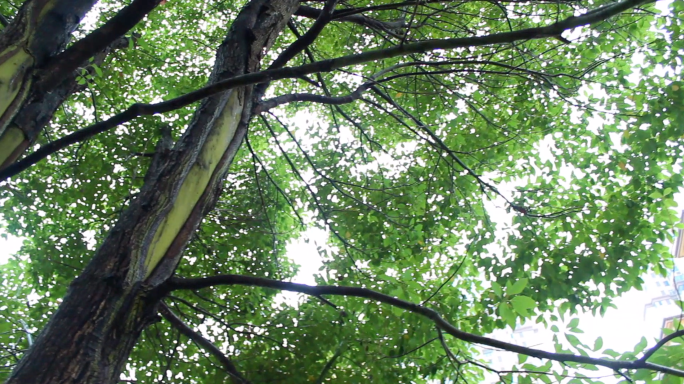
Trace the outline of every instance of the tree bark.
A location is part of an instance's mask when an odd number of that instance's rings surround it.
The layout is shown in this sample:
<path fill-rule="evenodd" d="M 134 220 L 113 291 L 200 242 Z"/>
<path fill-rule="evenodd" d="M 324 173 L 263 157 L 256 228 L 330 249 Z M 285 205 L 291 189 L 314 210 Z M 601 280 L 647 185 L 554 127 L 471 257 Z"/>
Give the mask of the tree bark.
<path fill-rule="evenodd" d="M 71 285 L 60 307 L 12 373 L 8 383 L 117 383 L 121 371 L 142 330 L 155 321 L 160 287 L 173 273 L 180 260 L 184 248 L 204 216 L 217 200 L 223 179 L 245 135 L 254 103 L 251 86 L 234 89 L 205 99 L 198 108 L 185 133 L 175 145 L 161 142 L 139 195 L 124 212 L 118 222 L 101 245 L 84 271 Z M 298 5 L 297 0 L 252 0 L 239 13 L 218 50 L 214 67 L 209 83 L 215 83 L 229 77 L 259 70 L 262 57 L 282 30 Z"/>
<path fill-rule="evenodd" d="M 66 46 L 73 31 L 97 0 L 29 0 L 24 3 L 11 24 L 0 33 L 0 135 L 4 131 L 11 120 L 28 98 L 33 80 L 34 69 L 44 66 L 50 58 L 62 50 Z"/>
<path fill-rule="evenodd" d="M 42 94 L 40 98 L 30 98 L 24 103 L 0 137 L 0 170 L 16 161 L 25 151 L 28 147 L 34 143 L 45 126 L 49 123 L 57 109 L 73 94 L 82 91 L 87 86 L 78 84 L 77 80 L 80 70 L 76 70 L 66 77 L 62 82 L 50 92 Z M 122 37 L 94 56 L 92 64 L 100 65 L 112 50 L 121 49 L 129 47 L 129 38 Z M 93 67 L 87 63 L 83 63 L 87 72 L 94 72 Z"/>
<path fill-rule="evenodd" d="M 107 52 L 126 40 L 123 36 L 159 4 L 161 0 L 136 0 L 122 9 L 106 23 L 72 45 L 67 49 L 63 49 L 68 41 L 73 30 L 85 13 L 97 0 L 68 1 L 65 7 L 63 0 L 30 0 L 25 3 L 15 20 L 0 36 L 0 105 L 0 169 L 14 162 L 35 139 L 40 130 L 48 123 L 55 111 L 77 87 L 76 80 L 79 66 L 88 67 L 88 59 L 93 58 L 95 63 L 104 59 Z"/>

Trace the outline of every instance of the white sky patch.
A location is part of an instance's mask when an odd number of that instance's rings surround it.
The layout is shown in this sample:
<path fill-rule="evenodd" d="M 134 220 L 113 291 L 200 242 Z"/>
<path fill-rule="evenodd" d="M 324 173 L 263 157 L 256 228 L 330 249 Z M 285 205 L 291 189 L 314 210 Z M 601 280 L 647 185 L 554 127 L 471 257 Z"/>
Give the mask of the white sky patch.
<path fill-rule="evenodd" d="M 322 266 L 322 258 L 319 249 L 326 246 L 328 236 L 327 232 L 318 228 L 310 228 L 304 232 L 300 238 L 287 245 L 287 257 L 300 266 L 297 274 L 292 281 L 297 283 L 315 285 L 315 280 L 314 275 L 318 274 L 319 270 Z"/>
<path fill-rule="evenodd" d="M 315 276 L 319 274 L 320 269 L 323 265 L 323 258 L 320 252 L 321 249 L 330 249 L 327 245 L 328 235 L 326 231 L 318 228 L 309 228 L 297 239 L 287 245 L 286 250 L 286 256 L 299 266 L 297 274 L 291 281 L 297 283 L 311 285 L 316 285 Z M 297 306 L 302 301 L 307 299 L 307 296 L 293 292 L 282 292 L 276 297 L 274 305 L 279 305 L 283 302 L 292 306 Z"/>
<path fill-rule="evenodd" d="M 22 245 L 24 239 L 7 234 L 2 231 L 2 236 L 0 236 L 0 264 L 4 264 L 9 260 L 11 256 L 18 252 Z"/>

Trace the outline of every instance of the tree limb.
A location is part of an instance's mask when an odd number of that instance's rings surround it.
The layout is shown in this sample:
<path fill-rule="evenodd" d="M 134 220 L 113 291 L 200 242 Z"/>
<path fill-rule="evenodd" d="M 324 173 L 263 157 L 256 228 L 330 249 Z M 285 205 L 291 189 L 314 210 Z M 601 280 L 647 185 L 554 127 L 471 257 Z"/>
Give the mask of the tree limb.
<path fill-rule="evenodd" d="M 359 53 L 297 66 L 266 70 L 236 76 L 217 82 L 175 98 L 154 104 L 136 104 L 104 121 L 92 125 L 44 146 L 25 158 L 0 171 L 0 182 L 19 173 L 52 154 L 67 146 L 113 128 L 123 123 L 128 122 L 140 116 L 164 113 L 179 109 L 221 92 L 239 87 L 288 78 L 297 78 L 311 73 L 328 72 L 344 67 L 401 56 L 439 50 L 510 43 L 521 40 L 539 39 L 557 36 L 568 30 L 605 20 L 631 8 L 651 2 L 653 0 L 626 0 L 598 8 L 580 16 L 573 16 L 546 26 L 480 36 L 461 38 L 429 40 Z"/>
<path fill-rule="evenodd" d="M 618 361 L 571 354 L 549 352 L 537 349 L 525 347 L 470 333 L 460 330 L 441 317 L 439 313 L 432 309 L 369 289 L 357 287 L 337 286 L 315 286 L 274 280 L 266 278 L 237 275 L 218 275 L 202 278 L 181 278 L 171 277 L 162 289 L 168 292 L 181 289 L 194 290 L 220 285 L 234 285 L 255 286 L 302 293 L 314 296 L 327 295 L 334 295 L 349 296 L 369 299 L 403 309 L 431 320 L 440 329 L 456 338 L 466 342 L 474 343 L 526 355 L 537 358 L 563 362 L 571 362 L 605 367 L 615 370 L 645 369 L 669 374 L 680 377 L 684 377 L 684 371 L 647 362 L 641 359 L 632 361 Z"/>
<path fill-rule="evenodd" d="M 87 61 L 80 64 L 82 69 L 75 70 L 68 75 L 63 77 L 61 82 L 50 92 L 39 98 L 34 99 L 23 105 L 13 118 L 10 124 L 18 128 L 23 134 L 23 142 L 16 147 L 10 156 L 6 158 L 4 162 L 0 164 L 0 170 L 12 163 L 23 154 L 26 148 L 30 147 L 52 118 L 56 110 L 72 94 L 83 91 L 87 87 L 87 83 L 78 84 L 77 78 L 82 75 L 83 70 L 92 75 L 95 71 L 94 67 L 102 64 L 111 51 L 125 48 L 129 46 L 130 40 L 137 37 L 122 37 L 116 40 L 104 49 L 94 55 L 91 62 Z M 0 137 L 8 134 L 7 130 Z"/>
<path fill-rule="evenodd" d="M 359 14 L 344 16 L 340 16 L 342 12 L 338 11 L 332 14 L 332 21 L 348 22 L 372 29 L 386 31 L 392 31 L 404 27 L 404 23 L 403 20 L 397 21 L 382 21 Z M 302 5 L 295 11 L 294 15 L 310 18 L 318 18 L 322 11 L 316 8 Z"/>
<path fill-rule="evenodd" d="M 134 0 L 132 3 L 122 9 L 104 24 L 50 60 L 45 67 L 40 69 L 43 75 L 36 85 L 38 92 L 47 92 L 51 90 L 61 82 L 65 76 L 70 74 L 89 58 L 104 49 L 131 29 L 159 4 L 162 0 Z"/>
<path fill-rule="evenodd" d="M 277 106 L 293 102 L 310 102 L 327 104 L 332 105 L 338 105 L 350 103 L 360 98 L 363 92 L 369 88 L 371 84 L 364 84 L 348 95 L 338 97 L 319 95 L 307 93 L 289 94 L 283 95 L 260 102 L 254 109 L 254 113 L 261 113 L 269 110 Z"/>
<path fill-rule="evenodd" d="M 218 347 L 188 326 L 181 319 L 177 317 L 165 303 L 161 302 L 159 309 L 160 314 L 175 328 L 184 335 L 199 345 L 216 358 L 226 370 L 236 384 L 250 384 L 250 382 L 241 375 L 233 363 L 226 355 L 222 353 Z"/>
<path fill-rule="evenodd" d="M 8 26 L 10 22 L 9 21 L 4 15 L 0 14 L 0 25 L 4 26 L 2 27 L 6 27 Z"/>
<path fill-rule="evenodd" d="M 284 50 L 268 68 L 271 69 L 281 68 L 296 55 L 311 45 L 320 34 L 326 25 L 330 22 L 337 0 L 327 0 L 323 9 L 320 12 L 314 23 L 306 32 Z"/>
<path fill-rule="evenodd" d="M 668 335 L 662 339 L 653 347 L 646 351 L 642 357 L 638 360 L 644 362 L 650 358 L 655 352 L 661 348 L 667 343 L 672 340 L 679 337 L 684 337 L 684 330 L 679 330 Z"/>
<path fill-rule="evenodd" d="M 275 69 L 282 68 L 289 61 L 299 53 L 308 48 L 316 39 L 331 20 L 331 16 L 337 3 L 337 0 L 326 0 L 323 10 L 319 14 L 313 25 L 302 35 L 297 37 L 296 41 L 288 46 L 271 64 L 267 69 Z M 270 82 L 263 82 L 256 87 L 257 100 L 261 98 L 263 94 L 270 84 Z M 287 24 L 294 29 L 291 19 Z"/>
<path fill-rule="evenodd" d="M 345 349 L 343 348 L 345 347 L 344 342 L 340 342 L 337 347 L 332 357 L 327 361 L 320 374 L 318 378 L 315 382 L 315 384 L 324 384 L 325 378 L 329 371 L 333 368 L 335 363 L 337 359 L 341 356 Z"/>

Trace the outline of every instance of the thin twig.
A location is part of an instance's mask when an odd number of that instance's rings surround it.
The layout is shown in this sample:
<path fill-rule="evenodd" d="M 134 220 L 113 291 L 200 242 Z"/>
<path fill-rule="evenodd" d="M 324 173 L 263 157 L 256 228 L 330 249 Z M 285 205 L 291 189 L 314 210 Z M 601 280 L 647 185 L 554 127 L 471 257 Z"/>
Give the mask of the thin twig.
<path fill-rule="evenodd" d="M 219 360 L 219 361 L 236 384 L 250 384 L 250 382 L 242 376 L 229 358 L 221 352 L 219 348 L 187 325 L 179 318 L 174 314 L 164 302 L 160 303 L 159 312 L 172 326 L 180 331 L 184 335 L 196 343 Z"/>

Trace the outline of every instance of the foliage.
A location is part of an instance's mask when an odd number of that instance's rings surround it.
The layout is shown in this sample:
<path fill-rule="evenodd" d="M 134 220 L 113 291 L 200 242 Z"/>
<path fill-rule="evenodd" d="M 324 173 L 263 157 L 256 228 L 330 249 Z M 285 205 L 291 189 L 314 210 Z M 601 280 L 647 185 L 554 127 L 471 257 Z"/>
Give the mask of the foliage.
<path fill-rule="evenodd" d="M 254 116 L 247 137 L 226 179 L 221 199 L 194 236 L 176 273 L 184 278 L 234 273 L 289 281 L 298 271 L 285 245 L 307 236 L 307 228 L 323 228 L 330 236 L 318 249 L 323 263 L 316 284 L 364 287 L 432 308 L 460 330 L 480 336 L 527 321 L 547 322 L 544 313 L 574 314 L 583 309 L 603 314 L 615 296 L 642 285 L 641 275 L 650 267 L 663 274 L 670 268 L 665 242 L 672 238 L 677 220 L 673 196 L 680 188 L 684 130 L 684 84 L 681 79 L 682 2 L 674 2 L 662 13 L 652 3 L 559 37 L 429 52 L 374 61 L 338 70 L 272 82 L 265 97 L 304 93 L 345 96 L 376 75 L 378 81 L 351 104 L 291 102 Z M 476 345 L 440 333 L 430 319 L 369 299 L 346 296 L 307 297 L 293 304 L 273 289 L 230 285 L 191 291 L 174 291 L 165 301 L 177 315 L 221 349 L 251 382 L 315 383 L 483 381 L 484 371 Z M 1 191 L 6 232 L 26 239 L 20 252 L 2 267 L 0 344 L 4 350 L 2 363 L 9 371 L 28 344 L 28 334 L 41 328 L 127 204 L 139 193 L 155 146 L 166 126 L 179 138 L 198 103 L 165 114 L 142 117 L 60 151 L 6 183 Z M 130 48 L 113 51 L 93 73 L 85 72 L 80 81 L 88 86 L 65 101 L 35 147 L 116 114 L 134 102 L 154 102 L 183 95 L 206 83 L 217 46 L 244 2 L 173 0 L 164 3 L 133 30 Z M 388 23 L 404 20 L 402 29 L 374 29 L 341 19 L 329 23 L 307 50 L 289 63 L 288 67 L 412 42 L 499 33 L 550 24 L 601 6 L 605 2 L 481 1 L 407 3 L 403 8 L 386 0 L 340 1 L 336 10 L 371 8 L 361 15 Z M 146 329 L 129 361 L 129 373 L 140 382 L 225 382 L 226 372 L 213 357 L 164 320 Z M 520 363 L 521 372 L 500 375 L 503 382 L 548 382 L 592 368 L 588 365 L 543 363 Z M 569 353 L 611 358 L 607 345 L 589 347 L 568 333 Z M 681 369 L 681 351 L 672 344 L 654 354 L 652 362 Z M 94 26 L 103 23 L 123 5 L 119 1 L 103 0 L 96 6 Z M 285 30 L 264 60 L 264 67 L 298 37 Z M 652 382 L 677 382 L 675 377 L 625 370 L 618 374 Z M 313 24 L 313 18 L 295 17 L 292 26 L 300 35 Z M 646 344 L 612 358 L 634 361 Z M 0 13 L 11 19 L 17 8 L 0 3 Z M 570 382 L 597 382 L 580 374 Z M 94 27 L 86 25 L 74 34 L 81 37 Z"/>

